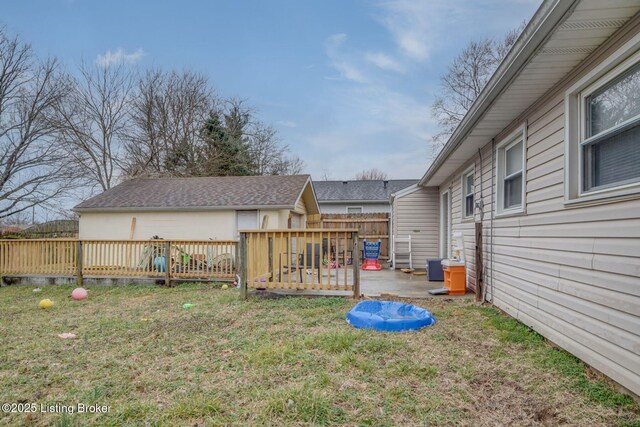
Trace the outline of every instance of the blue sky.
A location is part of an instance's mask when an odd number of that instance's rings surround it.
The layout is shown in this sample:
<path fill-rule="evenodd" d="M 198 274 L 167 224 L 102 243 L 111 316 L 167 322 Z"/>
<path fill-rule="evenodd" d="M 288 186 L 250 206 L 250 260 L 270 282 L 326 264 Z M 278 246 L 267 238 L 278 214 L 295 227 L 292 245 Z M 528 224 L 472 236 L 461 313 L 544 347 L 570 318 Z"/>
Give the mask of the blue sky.
<path fill-rule="evenodd" d="M 6 1 L 2 2 L 0 22 L 32 44 L 38 54 L 56 56 L 71 70 L 83 61 L 125 60 L 137 67 L 160 66 L 164 68 L 189 69 L 206 74 L 219 94 L 243 98 L 256 108 L 259 118 L 277 128 L 280 139 L 305 160 L 306 170 L 316 179 L 349 179 L 360 170 L 376 167 L 386 172 L 390 178 L 418 178 L 424 173 L 432 155 L 428 140 L 438 129 L 430 113 L 430 106 L 438 89 L 439 77 L 453 58 L 469 40 L 500 35 L 532 16 L 541 0 L 420 0 L 352 1 L 343 0 L 197 1 L 104 1 L 70 0 Z"/>

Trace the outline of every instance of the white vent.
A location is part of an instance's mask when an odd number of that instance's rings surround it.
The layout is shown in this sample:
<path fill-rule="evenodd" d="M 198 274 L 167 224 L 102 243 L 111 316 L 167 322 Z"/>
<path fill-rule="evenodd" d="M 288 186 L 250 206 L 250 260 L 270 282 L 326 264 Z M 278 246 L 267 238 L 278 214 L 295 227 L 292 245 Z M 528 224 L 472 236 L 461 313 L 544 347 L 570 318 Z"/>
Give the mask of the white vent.
<path fill-rule="evenodd" d="M 589 46 L 587 47 L 554 47 L 546 48 L 542 49 L 541 53 L 544 54 L 559 55 L 582 54 L 588 54 L 592 52 L 597 46 Z"/>
<path fill-rule="evenodd" d="M 601 29 L 613 29 L 621 27 L 628 19 L 606 19 L 604 20 L 596 20 L 574 21 L 567 21 L 560 26 L 559 29 L 572 30 L 578 30 Z"/>

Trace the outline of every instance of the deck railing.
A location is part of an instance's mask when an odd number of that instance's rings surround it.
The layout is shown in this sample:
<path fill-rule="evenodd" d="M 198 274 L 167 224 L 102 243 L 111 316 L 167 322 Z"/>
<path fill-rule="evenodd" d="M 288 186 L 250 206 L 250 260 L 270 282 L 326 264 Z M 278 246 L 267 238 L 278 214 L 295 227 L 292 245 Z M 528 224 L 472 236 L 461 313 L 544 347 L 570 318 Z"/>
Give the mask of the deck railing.
<path fill-rule="evenodd" d="M 73 239 L 45 239 L 43 240 L 0 240 L 0 275 L 6 276 L 11 275 L 76 275 L 77 253 L 77 241 Z"/>
<path fill-rule="evenodd" d="M 260 289 L 273 289 L 319 291 L 352 291 L 355 295 L 359 295 L 359 277 L 360 255 L 357 230 L 346 229 L 337 231 L 318 229 L 307 229 L 295 230 L 288 229 L 284 230 L 253 230 L 241 231 L 240 242 L 240 261 L 241 269 L 240 276 L 244 287 Z"/>
<path fill-rule="evenodd" d="M 44 240 L 0 240 L 0 275 L 7 276 L 13 275 L 18 276 L 40 275 L 55 276 L 77 275 L 80 282 L 84 276 L 107 277 L 149 277 L 164 278 L 167 283 L 174 278 L 230 279 L 235 277 L 237 249 L 237 241 L 136 240 L 97 240 L 48 239 Z"/>

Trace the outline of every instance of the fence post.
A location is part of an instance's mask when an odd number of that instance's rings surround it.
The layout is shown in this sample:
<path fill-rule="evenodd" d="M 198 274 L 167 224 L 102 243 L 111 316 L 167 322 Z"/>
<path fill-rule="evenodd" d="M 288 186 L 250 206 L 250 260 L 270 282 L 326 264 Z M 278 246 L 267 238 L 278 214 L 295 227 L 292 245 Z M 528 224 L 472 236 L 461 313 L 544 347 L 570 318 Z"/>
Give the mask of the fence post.
<path fill-rule="evenodd" d="M 353 294 L 354 298 L 360 298 L 360 252 L 358 234 L 357 232 L 352 232 L 351 236 L 353 244 L 352 255 L 353 281 Z"/>
<path fill-rule="evenodd" d="M 240 293 L 241 299 L 246 300 L 247 298 L 247 238 L 246 233 L 242 232 L 240 234 L 238 245 L 238 273 L 239 277 Z"/>
<path fill-rule="evenodd" d="M 76 245 L 76 285 L 80 287 L 83 286 L 83 277 L 82 273 L 83 267 L 83 248 L 81 240 L 77 240 Z"/>
<path fill-rule="evenodd" d="M 164 246 L 165 268 L 165 286 L 171 286 L 170 280 L 171 280 L 170 272 L 171 268 L 171 242 L 167 240 L 167 241 L 164 242 Z"/>

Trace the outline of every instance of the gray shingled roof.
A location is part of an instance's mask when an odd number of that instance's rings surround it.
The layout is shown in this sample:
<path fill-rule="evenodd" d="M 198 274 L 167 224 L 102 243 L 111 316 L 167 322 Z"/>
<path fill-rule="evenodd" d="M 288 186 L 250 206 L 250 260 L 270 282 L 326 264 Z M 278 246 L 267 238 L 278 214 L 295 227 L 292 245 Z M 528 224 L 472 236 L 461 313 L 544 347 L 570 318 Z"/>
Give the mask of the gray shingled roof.
<path fill-rule="evenodd" d="M 314 187 L 318 202 L 339 201 L 389 201 L 390 195 L 419 182 L 415 179 L 413 180 L 390 180 L 384 181 L 380 180 L 360 181 L 314 181 Z"/>
<path fill-rule="evenodd" d="M 294 176 L 257 176 L 223 177 L 171 178 L 143 178 L 126 181 L 108 190 L 77 205 L 74 209 L 79 211 L 90 210 L 144 209 L 158 210 L 163 209 L 191 209 L 198 208 L 219 209 L 237 207 L 293 207 L 309 179 L 309 175 L 296 175 Z"/>

